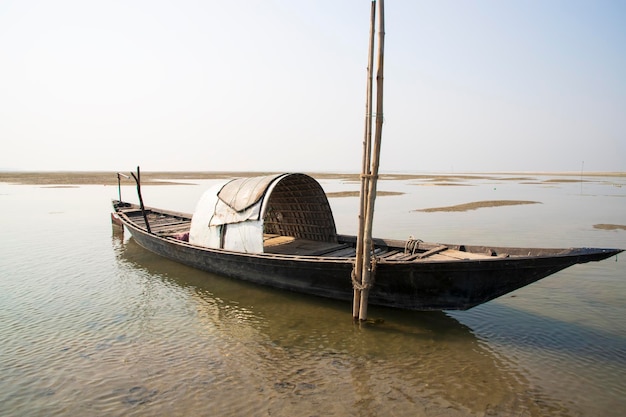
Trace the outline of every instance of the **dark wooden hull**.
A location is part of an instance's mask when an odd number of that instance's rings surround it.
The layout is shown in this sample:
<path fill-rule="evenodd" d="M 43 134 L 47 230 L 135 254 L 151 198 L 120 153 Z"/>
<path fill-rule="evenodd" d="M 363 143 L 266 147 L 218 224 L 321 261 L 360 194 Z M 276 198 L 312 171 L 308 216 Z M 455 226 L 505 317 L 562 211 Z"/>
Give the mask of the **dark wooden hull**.
<path fill-rule="evenodd" d="M 380 261 L 376 263 L 375 282 L 368 299 L 371 304 L 411 310 L 465 310 L 518 289 L 575 264 L 603 260 L 622 251 L 618 249 L 552 249 L 494 248 L 499 251 L 505 251 L 513 256 L 478 259 L 461 259 L 450 261 L 424 259 L 419 261 Z M 134 240 L 145 249 L 180 263 L 209 272 L 262 285 L 340 300 L 351 300 L 353 293 L 351 281 L 353 258 L 285 255 L 264 253 L 254 254 L 199 247 L 183 241 L 150 233 L 124 216 L 119 219 L 131 233 Z"/>

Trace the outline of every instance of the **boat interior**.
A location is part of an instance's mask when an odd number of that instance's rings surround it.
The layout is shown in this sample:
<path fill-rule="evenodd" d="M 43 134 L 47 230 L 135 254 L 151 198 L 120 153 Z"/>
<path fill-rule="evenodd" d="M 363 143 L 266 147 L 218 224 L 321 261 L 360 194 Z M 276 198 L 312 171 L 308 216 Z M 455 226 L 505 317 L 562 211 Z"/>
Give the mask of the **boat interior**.
<path fill-rule="evenodd" d="M 374 239 L 374 255 L 378 262 L 433 260 L 443 261 L 458 260 L 504 258 L 510 255 L 506 253 L 497 253 L 494 249 L 482 248 L 478 251 L 464 246 L 452 245 L 429 244 L 416 239 L 409 239 L 405 241 Z M 356 238 L 352 236 L 337 235 L 337 239 L 332 241 L 324 241 L 308 239 L 271 233 L 264 233 L 264 252 L 271 254 L 348 258 L 355 257 Z M 188 214 L 164 211 L 157 212 L 147 208 L 145 212 L 151 232 L 165 238 L 181 240 L 187 240 L 192 217 Z M 127 208 L 119 207 L 117 212 L 141 228 L 146 228 L 143 212 L 134 205 Z"/>

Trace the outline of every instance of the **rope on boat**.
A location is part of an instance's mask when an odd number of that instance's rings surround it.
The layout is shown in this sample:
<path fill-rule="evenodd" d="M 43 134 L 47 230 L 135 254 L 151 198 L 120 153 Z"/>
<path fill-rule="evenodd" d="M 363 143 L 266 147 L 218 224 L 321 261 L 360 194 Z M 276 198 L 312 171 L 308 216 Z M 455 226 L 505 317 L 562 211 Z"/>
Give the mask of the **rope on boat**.
<path fill-rule="evenodd" d="M 412 236 L 410 236 L 406 242 L 405 247 L 404 253 L 413 255 L 418 248 L 419 248 L 419 244 L 424 242 L 420 239 L 416 239 Z"/>
<path fill-rule="evenodd" d="M 375 281 L 375 274 L 378 262 L 376 257 L 372 256 L 371 260 L 370 273 L 370 282 L 367 284 L 363 284 L 357 280 L 356 273 L 356 262 L 354 265 L 351 275 L 352 285 L 354 290 L 362 291 L 367 289 L 371 289 L 374 285 Z"/>
<path fill-rule="evenodd" d="M 361 175 L 360 173 L 360 178 L 373 179 L 378 179 L 380 175 L 368 173 L 362 173 Z"/>
<path fill-rule="evenodd" d="M 370 289 L 373 285 L 375 280 L 375 275 L 377 267 L 377 263 L 378 263 L 377 259 L 372 253 L 371 262 L 371 270 Z"/>

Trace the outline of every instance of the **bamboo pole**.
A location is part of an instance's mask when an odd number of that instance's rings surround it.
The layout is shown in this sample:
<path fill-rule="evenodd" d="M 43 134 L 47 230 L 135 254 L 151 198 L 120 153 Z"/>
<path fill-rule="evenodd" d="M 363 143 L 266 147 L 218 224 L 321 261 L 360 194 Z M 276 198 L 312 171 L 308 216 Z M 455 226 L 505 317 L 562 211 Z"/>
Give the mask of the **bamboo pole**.
<path fill-rule="evenodd" d="M 365 223 L 363 243 L 362 282 L 362 290 L 360 296 L 360 301 L 359 320 L 363 321 L 367 319 L 367 314 L 369 290 L 371 285 L 372 271 L 371 253 L 372 245 L 372 232 L 374 209 L 377 187 L 377 182 L 380 158 L 380 151 L 382 139 L 383 111 L 383 80 L 384 58 L 384 0 L 379 0 L 379 5 L 378 56 L 376 82 L 376 125 L 374 143 L 371 156 L 371 171 L 369 185 L 369 189 L 367 193 L 366 221 Z"/>
<path fill-rule="evenodd" d="M 369 189 L 370 157 L 371 152 L 372 110 L 373 91 L 372 87 L 373 81 L 374 47 L 375 34 L 376 0 L 371 1 L 371 12 L 368 54 L 367 80 L 365 118 L 365 122 L 361 179 L 359 217 L 359 226 L 357 235 L 356 258 L 354 268 L 354 279 L 356 286 L 353 282 L 354 289 L 353 304 L 353 317 L 355 320 L 359 318 L 362 278 L 363 250 L 363 237 L 365 226 L 365 216 L 367 204 L 367 193 Z"/>
<path fill-rule="evenodd" d="M 119 200 L 118 200 L 120 204 L 122 203 L 121 188 L 121 177 L 123 177 L 127 179 L 131 178 L 130 177 L 124 174 L 118 172 L 117 174 L 118 186 L 118 190 Z"/>
<path fill-rule="evenodd" d="M 140 203 L 140 207 L 148 233 L 151 233 L 151 229 L 149 224 L 142 197 L 140 183 L 140 168 L 141 167 L 137 166 L 137 173 L 136 177 L 135 174 L 131 172 L 131 174 L 135 180 L 137 185 L 137 189 L 139 201 Z"/>

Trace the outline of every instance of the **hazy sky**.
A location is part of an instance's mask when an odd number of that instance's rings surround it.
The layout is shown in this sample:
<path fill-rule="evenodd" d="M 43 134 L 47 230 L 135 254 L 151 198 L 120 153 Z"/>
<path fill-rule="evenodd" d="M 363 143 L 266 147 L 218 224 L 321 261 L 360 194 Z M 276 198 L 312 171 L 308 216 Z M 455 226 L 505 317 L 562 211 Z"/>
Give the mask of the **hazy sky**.
<path fill-rule="evenodd" d="M 0 4 L 0 169 L 39 170 L 130 170 L 139 165 L 145 170 L 360 171 L 363 134 L 370 1 L 364 0 L 301 0 L 177 1 L 3 0 Z M 597 0 L 449 1 L 386 0 L 385 104 L 381 171 L 581 171 L 626 171 L 626 2 Z"/>

